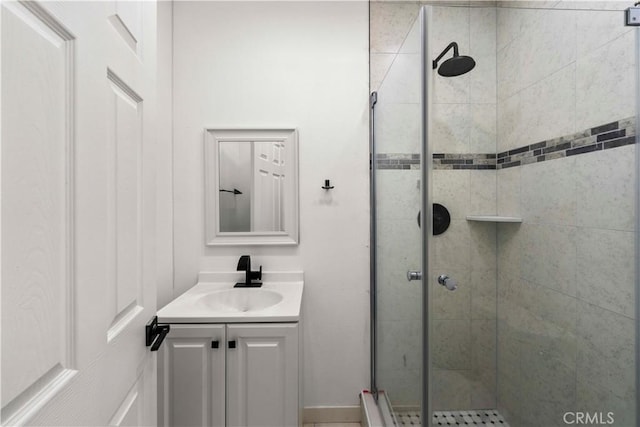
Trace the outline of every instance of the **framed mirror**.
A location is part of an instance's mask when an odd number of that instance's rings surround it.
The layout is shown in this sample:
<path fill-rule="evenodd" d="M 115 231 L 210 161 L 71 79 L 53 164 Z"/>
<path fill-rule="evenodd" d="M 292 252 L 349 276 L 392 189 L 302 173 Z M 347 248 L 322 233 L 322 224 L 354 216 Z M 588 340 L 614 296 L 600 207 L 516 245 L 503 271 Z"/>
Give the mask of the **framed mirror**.
<path fill-rule="evenodd" d="M 206 245 L 294 245 L 298 243 L 298 173 L 297 130 L 290 129 L 205 129 L 205 187 Z"/>

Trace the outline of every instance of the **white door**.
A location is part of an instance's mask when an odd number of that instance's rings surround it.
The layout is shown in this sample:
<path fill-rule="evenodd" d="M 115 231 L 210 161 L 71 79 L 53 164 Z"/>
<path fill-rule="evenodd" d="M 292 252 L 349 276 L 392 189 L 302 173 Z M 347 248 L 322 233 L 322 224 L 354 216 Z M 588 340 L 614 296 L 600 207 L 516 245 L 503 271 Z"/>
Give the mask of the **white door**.
<path fill-rule="evenodd" d="M 252 231 L 283 231 L 284 222 L 282 214 L 282 195 L 285 176 L 284 171 L 284 157 L 283 152 L 284 146 L 282 142 L 262 141 L 253 141 L 253 148 L 254 152 L 253 159 L 253 177 L 254 181 L 252 211 Z"/>
<path fill-rule="evenodd" d="M 300 396 L 299 391 L 299 340 L 298 323 L 284 323 L 280 324 L 227 324 L 227 398 L 227 426 L 232 427 L 244 426 L 253 427 L 290 427 L 299 425 Z"/>
<path fill-rule="evenodd" d="M 167 427 L 178 426 L 192 426 L 225 427 L 225 324 L 206 324 L 204 325 L 171 325 L 171 330 L 160 351 L 158 360 L 159 366 L 159 379 L 158 386 L 160 407 L 158 425 Z"/>
<path fill-rule="evenodd" d="M 144 325 L 157 311 L 154 270 L 154 169 L 150 162 L 153 145 L 153 108 L 155 100 L 156 4 L 151 2 L 112 1 L 98 2 L 1 2 L 1 78 L 2 118 L 1 173 L 2 346 L 1 351 L 2 423 L 8 425 L 153 425 L 156 421 L 156 357 L 144 346 Z"/>

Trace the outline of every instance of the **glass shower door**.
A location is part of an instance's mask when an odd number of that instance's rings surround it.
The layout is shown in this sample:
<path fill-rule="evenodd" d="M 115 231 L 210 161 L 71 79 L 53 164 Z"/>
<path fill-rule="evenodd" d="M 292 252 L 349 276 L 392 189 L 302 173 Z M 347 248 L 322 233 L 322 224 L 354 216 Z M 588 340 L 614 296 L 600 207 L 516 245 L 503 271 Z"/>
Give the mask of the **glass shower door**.
<path fill-rule="evenodd" d="M 421 140 L 423 107 L 422 98 L 421 24 L 419 17 L 419 7 L 415 7 L 408 34 L 392 48 L 392 52 L 384 54 L 390 65 L 378 83 L 372 85 L 377 101 L 372 109 L 374 143 L 372 149 L 373 216 L 375 243 L 374 257 L 375 299 L 376 306 L 372 388 L 377 388 L 379 403 L 391 403 L 392 409 L 384 407 L 382 412 L 389 426 L 394 413 L 419 418 L 421 409 L 422 367 L 423 363 L 422 350 L 422 300 L 423 280 L 407 280 L 408 271 L 422 272 L 422 239 L 418 216 L 421 209 L 422 181 L 421 161 L 423 157 Z"/>

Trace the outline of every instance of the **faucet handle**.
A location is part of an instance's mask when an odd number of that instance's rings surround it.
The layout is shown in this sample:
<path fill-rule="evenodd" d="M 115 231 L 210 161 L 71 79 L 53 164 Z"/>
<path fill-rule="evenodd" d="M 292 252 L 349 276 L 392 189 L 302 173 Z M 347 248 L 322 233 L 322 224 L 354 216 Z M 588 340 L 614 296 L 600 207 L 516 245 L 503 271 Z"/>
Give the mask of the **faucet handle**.
<path fill-rule="evenodd" d="M 253 280 L 258 280 L 258 281 L 262 279 L 262 266 L 261 264 L 258 271 L 251 271 L 250 274 L 250 279 Z"/>

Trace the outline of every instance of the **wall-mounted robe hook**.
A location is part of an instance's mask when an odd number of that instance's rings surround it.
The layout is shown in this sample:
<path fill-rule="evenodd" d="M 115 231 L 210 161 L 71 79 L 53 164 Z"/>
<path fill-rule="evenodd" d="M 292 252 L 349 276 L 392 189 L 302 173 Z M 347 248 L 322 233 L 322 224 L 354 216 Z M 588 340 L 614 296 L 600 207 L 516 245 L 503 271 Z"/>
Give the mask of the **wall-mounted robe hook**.
<path fill-rule="evenodd" d="M 334 188 L 335 187 L 330 185 L 330 180 L 328 179 L 325 180 L 325 185 L 322 187 L 320 187 L 326 190 L 329 190 Z"/>

